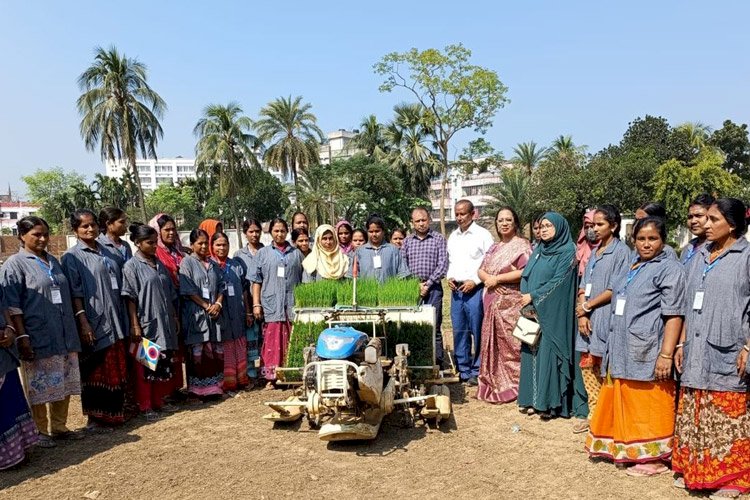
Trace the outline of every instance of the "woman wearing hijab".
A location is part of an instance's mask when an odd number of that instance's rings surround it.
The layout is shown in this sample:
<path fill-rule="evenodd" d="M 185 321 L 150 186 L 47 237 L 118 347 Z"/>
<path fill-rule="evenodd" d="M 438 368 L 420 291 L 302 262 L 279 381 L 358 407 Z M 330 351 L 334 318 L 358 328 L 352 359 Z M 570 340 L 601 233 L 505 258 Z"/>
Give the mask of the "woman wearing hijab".
<path fill-rule="evenodd" d="M 335 231 L 341 251 L 348 256 L 353 251 L 352 242 L 353 227 L 347 220 L 340 220 L 335 226 Z"/>
<path fill-rule="evenodd" d="M 349 258 L 342 250 L 337 240 L 334 227 L 325 224 L 318 227 L 315 233 L 314 240 L 314 245 L 311 251 L 303 261 L 302 264 L 304 271 L 302 278 L 302 282 L 312 282 L 324 279 L 329 279 L 336 280 L 342 278 L 348 269 L 349 265 Z"/>
<path fill-rule="evenodd" d="M 206 219 L 199 225 L 199 229 L 204 231 L 208 234 L 209 248 L 209 252 L 211 257 L 215 257 L 213 249 L 210 243 L 212 241 L 214 234 L 219 233 L 223 233 L 224 230 L 223 225 L 221 222 L 215 219 Z"/>
<path fill-rule="evenodd" d="M 575 323 L 574 310 L 574 300 L 578 266 L 575 256 L 575 248 L 567 221 L 559 213 L 549 212 L 542 217 L 540 225 L 541 240 L 523 271 L 521 281 L 522 305 L 533 307 L 542 332 L 535 346 L 523 344 L 521 348 L 521 368 L 518 401 L 521 411 L 529 414 L 540 413 L 543 419 L 549 419 L 557 416 L 568 417 L 571 411 L 573 360 L 573 343 Z"/>

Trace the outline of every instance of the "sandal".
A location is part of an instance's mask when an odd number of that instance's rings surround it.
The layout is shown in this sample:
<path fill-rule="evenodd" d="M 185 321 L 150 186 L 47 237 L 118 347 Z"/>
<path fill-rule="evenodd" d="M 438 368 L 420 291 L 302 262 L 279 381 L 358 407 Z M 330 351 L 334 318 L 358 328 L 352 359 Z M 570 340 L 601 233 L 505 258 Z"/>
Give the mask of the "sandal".
<path fill-rule="evenodd" d="M 573 426 L 572 431 L 574 434 L 578 434 L 586 432 L 589 430 L 589 421 L 585 419 L 581 419 Z"/>
<path fill-rule="evenodd" d="M 181 410 L 176 406 L 169 403 L 165 403 L 162 407 L 158 409 L 158 411 L 168 413 L 175 413 Z"/>
<path fill-rule="evenodd" d="M 162 419 L 163 417 L 162 415 L 152 410 L 150 410 L 143 413 L 144 419 L 148 422 L 154 422 Z"/>
<path fill-rule="evenodd" d="M 57 447 L 57 444 L 52 437 L 48 436 L 44 434 L 40 434 L 40 438 L 36 444 L 38 446 L 41 448 L 52 448 Z"/>
<path fill-rule="evenodd" d="M 86 437 L 81 433 L 67 430 L 65 431 L 51 434 L 53 439 L 57 440 L 81 440 Z"/>
<path fill-rule="evenodd" d="M 549 421 L 555 418 L 555 417 L 552 413 L 548 412 L 543 412 L 539 414 L 541 421 Z"/>
<path fill-rule="evenodd" d="M 85 432 L 92 434 L 110 434 L 114 432 L 114 428 L 105 426 L 95 423 L 89 423 L 85 428 Z"/>
<path fill-rule="evenodd" d="M 738 498 L 742 492 L 734 488 L 721 488 L 709 496 L 709 500 L 721 500 L 729 498 Z"/>
<path fill-rule="evenodd" d="M 637 464 L 630 467 L 625 471 L 626 475 L 633 477 L 650 477 L 659 475 L 664 473 L 669 472 L 669 468 L 662 464 L 656 467 L 650 466 L 654 464 Z"/>
<path fill-rule="evenodd" d="M 673 487 L 680 489 L 686 489 L 685 481 L 683 476 L 678 476 L 680 477 L 675 478 L 673 482 Z"/>

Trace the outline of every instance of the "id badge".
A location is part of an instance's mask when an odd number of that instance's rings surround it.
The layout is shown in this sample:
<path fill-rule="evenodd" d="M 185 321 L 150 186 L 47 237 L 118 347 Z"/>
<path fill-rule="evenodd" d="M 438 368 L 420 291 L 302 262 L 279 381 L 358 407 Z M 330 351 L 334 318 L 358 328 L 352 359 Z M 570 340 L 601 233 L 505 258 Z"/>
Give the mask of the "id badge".
<path fill-rule="evenodd" d="M 227 293 L 229 297 L 234 297 L 235 295 L 234 285 L 232 284 L 228 284 L 227 287 Z"/>
<path fill-rule="evenodd" d="M 704 297 L 704 290 L 697 290 L 694 297 L 693 308 L 693 310 L 698 311 L 702 310 L 703 301 Z"/>
<path fill-rule="evenodd" d="M 285 278 L 285 267 L 283 266 L 278 266 L 277 269 L 277 277 L 280 278 Z"/>
<path fill-rule="evenodd" d="M 592 283 L 587 283 L 585 287 L 584 295 L 587 299 L 590 298 L 592 290 Z"/>
<path fill-rule="evenodd" d="M 615 310 L 615 315 L 619 316 L 623 316 L 626 302 L 626 298 L 623 296 L 618 296 L 616 301 Z"/>
<path fill-rule="evenodd" d="M 210 290 L 207 286 L 203 286 L 202 289 L 202 295 L 203 299 L 210 300 Z"/>
<path fill-rule="evenodd" d="M 118 290 L 119 288 L 117 277 L 113 275 L 110 275 L 111 283 L 111 288 L 114 290 Z"/>
<path fill-rule="evenodd" d="M 55 304 L 63 304 L 60 287 L 55 285 L 51 287 L 51 295 L 52 303 Z"/>
<path fill-rule="evenodd" d="M 381 257 L 380 255 L 376 255 L 374 256 L 373 257 L 373 265 L 375 269 L 380 269 L 382 266 L 382 262 Z"/>

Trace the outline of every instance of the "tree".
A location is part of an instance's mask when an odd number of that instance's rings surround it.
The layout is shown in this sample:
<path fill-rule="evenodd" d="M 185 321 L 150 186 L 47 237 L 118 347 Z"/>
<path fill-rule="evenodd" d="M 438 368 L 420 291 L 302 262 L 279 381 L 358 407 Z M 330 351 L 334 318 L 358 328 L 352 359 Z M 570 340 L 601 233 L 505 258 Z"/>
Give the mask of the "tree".
<path fill-rule="evenodd" d="M 237 102 L 230 102 L 227 106 L 211 104 L 204 108 L 203 115 L 194 128 L 194 134 L 199 138 L 195 148 L 197 169 L 207 172 L 209 176 L 216 179 L 219 195 L 229 201 L 231 215 L 234 219 L 236 231 L 240 242 L 242 232 L 236 202 L 240 184 L 243 180 L 246 170 L 253 167 L 261 168 L 254 151 L 262 149 L 262 145 L 257 137 L 250 133 L 253 124 L 250 118 L 242 115 L 242 109 Z"/>
<path fill-rule="evenodd" d="M 403 53 L 392 52 L 386 55 L 373 67 L 376 74 L 386 77 L 379 88 L 381 92 L 390 92 L 399 87 L 409 91 L 428 112 L 442 166 L 440 217 L 441 230 L 445 235 L 445 196 L 447 187 L 449 167 L 449 145 L 456 132 L 469 128 L 483 134 L 491 125 L 494 115 L 508 101 L 506 97 L 507 88 L 500 80 L 496 72 L 470 63 L 471 51 L 459 44 L 446 46 L 443 52 L 437 49 L 419 50 L 415 48 Z"/>
<path fill-rule="evenodd" d="M 141 215 L 146 218 L 144 195 L 135 164 L 138 152 L 144 158 L 156 158 L 156 147 L 163 134 L 159 121 L 166 109 L 166 102 L 147 84 L 147 67 L 137 60 L 121 55 L 114 46 L 107 50 L 96 47 L 94 63 L 79 76 L 78 84 L 83 93 L 76 103 L 81 116 L 80 131 L 87 150 L 94 151 L 99 146 L 102 160 L 125 161 L 136 182 Z"/>
<path fill-rule="evenodd" d="M 709 149 L 702 151 L 693 164 L 687 165 L 675 159 L 669 160 L 661 165 L 652 181 L 655 197 L 665 203 L 669 225 L 673 228 L 680 224 L 688 210 L 690 202 L 698 195 L 702 193 L 709 193 L 717 197 L 729 197 L 738 196 L 741 191 L 742 181 L 737 175 L 729 173 L 722 168 L 724 159 L 722 153 Z"/>
<path fill-rule="evenodd" d="M 748 128 L 747 124 L 738 125 L 729 120 L 725 120 L 721 128 L 713 132 L 708 142 L 712 145 L 719 148 L 726 156 L 722 167 L 730 173 L 735 173 L 745 180 L 750 180 L 750 139 L 748 139 Z"/>
<path fill-rule="evenodd" d="M 665 118 L 647 115 L 643 118 L 637 118 L 629 125 L 619 146 L 625 151 L 636 148 L 651 148 L 654 153 L 659 164 L 673 158 L 686 162 L 691 162 L 695 155 L 687 133 L 673 130 Z"/>
<path fill-rule="evenodd" d="M 653 148 L 635 148 L 624 151 L 616 146 L 609 146 L 592 157 L 586 169 L 586 178 L 582 180 L 589 194 L 588 203 L 592 206 L 607 203 L 617 206 L 621 212 L 632 213 L 644 202 L 654 198 L 651 181 L 659 166 Z"/>
<path fill-rule="evenodd" d="M 148 195 L 146 199 L 147 209 L 150 216 L 160 213 L 167 213 L 174 217 L 177 224 L 180 229 L 194 229 L 200 223 L 201 217 L 201 211 L 196 210 L 196 196 L 191 186 L 187 185 L 182 185 L 176 186 L 169 184 L 161 184 L 153 192 Z"/>
<path fill-rule="evenodd" d="M 138 206 L 138 193 L 136 183 L 132 174 L 127 170 L 120 179 L 107 176 L 100 173 L 95 174 L 94 179 L 90 186 L 96 197 L 98 203 L 101 207 L 110 206 L 121 208 L 125 210 L 129 210 Z"/>
<path fill-rule="evenodd" d="M 279 180 L 270 173 L 261 169 L 250 169 L 243 173 L 243 178 L 237 193 L 235 205 L 242 219 L 251 217 L 264 221 L 270 220 L 275 217 L 281 216 L 289 209 L 289 194 Z M 216 190 L 207 199 L 203 213 L 205 217 L 221 218 L 225 214 L 230 213 L 231 208 L 229 199 L 220 195 Z"/>
<path fill-rule="evenodd" d="M 47 170 L 37 169 L 33 174 L 21 177 L 26 184 L 26 191 L 29 198 L 32 203 L 40 205 L 40 216 L 44 218 L 55 232 L 64 228 L 65 222 L 75 206 L 72 200 L 74 188 L 81 192 L 80 186 L 84 184 L 84 177 L 80 174 L 73 172 L 65 172 L 62 168 L 57 167 Z"/>
<path fill-rule="evenodd" d="M 464 171 L 467 175 L 475 172 L 480 173 L 486 172 L 491 166 L 499 166 L 504 160 L 502 152 L 496 151 L 492 145 L 482 137 L 470 141 L 459 156 L 459 162 L 462 166 Z"/>
<path fill-rule="evenodd" d="M 322 130 L 317 126 L 317 120 L 314 114 L 310 112 L 311 104 L 302 102 L 302 96 L 296 96 L 293 101 L 290 95 L 288 98 L 281 97 L 271 102 L 262 108 L 260 112 L 260 118 L 256 123 L 256 128 L 262 141 L 270 145 L 263 156 L 266 163 L 280 171 L 285 177 L 291 175 L 297 190 L 298 184 L 298 171 L 319 162 L 319 145 L 324 138 Z"/>
<path fill-rule="evenodd" d="M 711 127 L 701 122 L 686 122 L 679 125 L 674 130 L 680 131 L 686 134 L 689 140 L 690 145 L 692 146 L 696 153 L 700 152 L 708 143 L 711 133 Z"/>
<path fill-rule="evenodd" d="M 551 146 L 547 151 L 547 155 L 553 155 L 560 159 L 565 160 L 573 158 L 576 154 L 585 152 L 587 146 L 577 146 L 573 141 L 572 136 L 569 135 L 565 136 L 560 134 L 553 142 Z"/>
<path fill-rule="evenodd" d="M 385 155 L 380 154 L 378 158 L 390 164 L 400 178 L 407 193 L 419 197 L 427 197 L 431 179 L 434 175 L 438 162 L 428 144 L 432 138 L 432 129 L 429 124 L 429 116 L 421 104 L 401 104 L 394 107 L 395 118 L 386 126 L 384 134 L 389 152 Z"/>
<path fill-rule="evenodd" d="M 523 143 L 519 143 L 514 149 L 515 157 L 510 161 L 524 168 L 528 176 L 532 175 L 533 171 L 544 158 L 547 153 L 547 148 L 541 148 L 537 149 L 537 144 L 533 141 Z"/>
<path fill-rule="evenodd" d="M 384 135 L 384 125 L 378 122 L 375 115 L 372 114 L 362 120 L 359 131 L 352 140 L 353 146 L 358 150 L 369 156 L 376 156 L 387 152 L 388 149 Z"/>
<path fill-rule="evenodd" d="M 497 211 L 503 206 L 508 206 L 513 207 L 520 219 L 520 226 L 519 231 L 528 223 L 532 221 L 535 211 L 534 203 L 531 197 L 531 177 L 527 175 L 525 169 L 519 166 L 512 168 L 503 168 L 500 175 L 502 183 L 488 189 L 487 195 L 495 199 L 485 207 L 491 212 Z"/>

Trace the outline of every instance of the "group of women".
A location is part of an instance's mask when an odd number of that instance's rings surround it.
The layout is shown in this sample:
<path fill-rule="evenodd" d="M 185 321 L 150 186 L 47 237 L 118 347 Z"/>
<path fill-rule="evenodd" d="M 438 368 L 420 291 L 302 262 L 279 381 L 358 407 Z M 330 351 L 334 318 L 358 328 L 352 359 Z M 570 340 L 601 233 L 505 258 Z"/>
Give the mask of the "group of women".
<path fill-rule="evenodd" d="M 493 402 L 517 401 L 521 412 L 546 418 L 578 416 L 573 432 L 587 432 L 585 447 L 592 459 L 608 459 L 632 476 L 646 477 L 674 471 L 674 487 L 708 491 L 712 498 L 733 498 L 750 491 L 750 362 L 750 246 L 746 238 L 746 207 L 740 200 L 699 195 L 690 205 L 687 222 L 694 237 L 679 255 L 668 245 L 665 208 L 657 203 L 646 203 L 637 211 L 632 233 L 633 251 L 620 239 L 621 219 L 618 208 L 605 204 L 587 213 L 577 244 L 572 240 L 568 223 L 558 213 L 548 212 L 534 221 L 535 245 L 518 236 L 518 218 L 509 206 L 497 212 L 496 227 L 500 240 L 487 254 L 479 274 L 486 286 L 478 398 Z M 520 314 L 539 322 L 541 334 L 533 345 L 522 344 L 520 348 L 511 334 Z"/>

